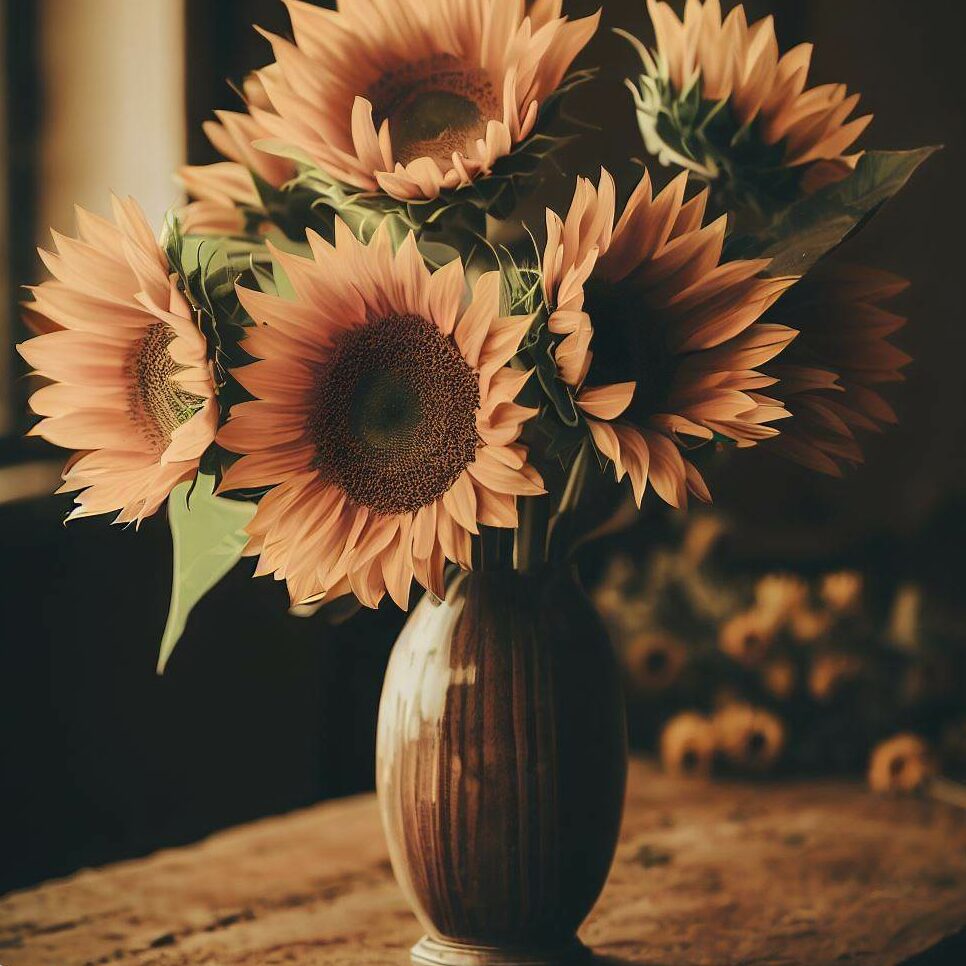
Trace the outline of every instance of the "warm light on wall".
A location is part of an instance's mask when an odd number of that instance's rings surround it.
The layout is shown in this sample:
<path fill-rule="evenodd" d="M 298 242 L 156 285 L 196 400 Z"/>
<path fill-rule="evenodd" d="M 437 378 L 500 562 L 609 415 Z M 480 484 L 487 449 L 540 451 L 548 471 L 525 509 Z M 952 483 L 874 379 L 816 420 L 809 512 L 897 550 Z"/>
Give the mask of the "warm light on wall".
<path fill-rule="evenodd" d="M 8 315 L 8 307 L 11 302 L 11 280 L 9 276 L 9 224 L 8 195 L 6 188 L 8 176 L 7 151 L 0 151 L 0 190 L 0 213 L 0 338 L 5 346 L 9 344 L 12 327 Z M 4 145 L 8 144 L 6 65 L 4 61 L 7 41 L 7 4 L 0 3 L 0 63 L 0 142 Z M 6 390 L 11 376 L 12 356 L 10 352 L 0 352 L 0 435 L 9 432 L 13 422 L 10 410 L 10 397 Z"/>
<path fill-rule="evenodd" d="M 136 196 L 154 225 L 159 228 L 165 211 L 178 199 L 179 191 L 171 176 L 185 157 L 184 74 L 184 4 L 175 0 L 40 0 L 41 51 L 44 97 L 37 225 L 46 244 L 48 225 L 72 231 L 74 202 L 101 213 L 109 209 L 109 191 Z"/>

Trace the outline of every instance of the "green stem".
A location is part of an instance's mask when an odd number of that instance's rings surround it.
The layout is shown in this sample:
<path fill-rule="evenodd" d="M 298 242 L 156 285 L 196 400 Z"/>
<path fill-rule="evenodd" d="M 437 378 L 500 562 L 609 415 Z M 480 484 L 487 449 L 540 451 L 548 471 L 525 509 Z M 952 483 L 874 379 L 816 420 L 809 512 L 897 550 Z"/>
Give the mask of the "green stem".
<path fill-rule="evenodd" d="M 514 569 L 523 573 L 529 573 L 539 569 L 547 563 L 547 537 L 550 518 L 550 509 L 551 501 L 545 496 L 539 497 L 527 497 L 519 499 L 519 523 L 515 534 L 514 555 Z"/>
<path fill-rule="evenodd" d="M 512 565 L 514 531 L 504 528 L 481 526 L 479 539 L 477 543 L 478 551 L 474 560 L 474 569 L 481 571 L 496 571 L 503 570 Z"/>
<path fill-rule="evenodd" d="M 573 517 L 578 507 L 586 484 L 590 450 L 589 443 L 583 442 L 571 466 L 565 487 L 556 511 L 549 521 L 546 539 L 546 559 L 551 560 L 563 560 L 568 556 L 571 542 L 568 537 L 572 532 Z"/>

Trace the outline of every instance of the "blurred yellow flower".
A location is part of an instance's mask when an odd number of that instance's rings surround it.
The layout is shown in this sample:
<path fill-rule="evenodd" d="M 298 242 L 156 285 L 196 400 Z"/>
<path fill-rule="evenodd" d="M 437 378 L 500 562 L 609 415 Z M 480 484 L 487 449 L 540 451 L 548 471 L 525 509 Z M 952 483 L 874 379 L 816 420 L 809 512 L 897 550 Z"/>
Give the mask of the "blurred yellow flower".
<path fill-rule="evenodd" d="M 625 663 L 631 682 L 644 691 L 659 691 L 667 689 L 676 681 L 687 659 L 687 647 L 672 636 L 659 632 L 646 632 L 639 635 L 631 642 L 625 655 Z"/>
<path fill-rule="evenodd" d="M 903 733 L 882 742 L 873 750 L 869 764 L 868 779 L 871 789 L 880 793 L 898 793 L 919 791 L 936 773 L 936 766 L 928 745 L 918 735 Z"/>
<path fill-rule="evenodd" d="M 676 715 L 664 727 L 660 739 L 661 760 L 664 767 L 669 773 L 683 776 L 707 778 L 710 774 L 713 764 L 716 744 L 714 727 L 708 718 L 692 711 Z"/>
<path fill-rule="evenodd" d="M 713 722 L 717 747 L 732 765 L 742 769 L 762 772 L 770 770 L 780 758 L 785 746 L 785 729 L 781 720 L 771 712 L 744 704 L 730 704 L 715 714 Z"/>

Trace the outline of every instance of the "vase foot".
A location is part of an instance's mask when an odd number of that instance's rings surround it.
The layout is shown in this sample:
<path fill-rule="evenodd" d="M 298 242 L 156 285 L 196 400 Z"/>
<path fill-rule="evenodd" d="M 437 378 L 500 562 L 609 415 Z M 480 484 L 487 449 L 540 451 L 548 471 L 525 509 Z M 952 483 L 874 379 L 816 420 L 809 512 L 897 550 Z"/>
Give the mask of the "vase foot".
<path fill-rule="evenodd" d="M 568 966 L 589 960 L 590 952 L 577 938 L 568 943 L 554 947 L 538 948 L 499 947 L 462 944 L 435 939 L 426 936 L 411 949 L 412 962 L 418 966 Z"/>

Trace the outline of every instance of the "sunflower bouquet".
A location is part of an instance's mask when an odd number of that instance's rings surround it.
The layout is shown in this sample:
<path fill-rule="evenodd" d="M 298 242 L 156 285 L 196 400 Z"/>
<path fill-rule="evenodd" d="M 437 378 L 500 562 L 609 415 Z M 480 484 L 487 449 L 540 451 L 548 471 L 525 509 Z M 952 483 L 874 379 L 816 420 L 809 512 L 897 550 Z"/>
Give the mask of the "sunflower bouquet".
<path fill-rule="evenodd" d="M 566 167 L 567 148 L 591 126 L 571 109 L 576 90 L 610 82 L 593 69 L 573 70 L 578 56 L 590 65 L 601 14 L 571 20 L 554 0 L 339 0 L 338 10 L 287 0 L 292 36 L 266 35 L 275 59 L 239 85 L 240 109 L 220 112 L 204 129 L 225 160 L 179 172 L 190 201 L 170 213 L 159 239 L 133 199 L 114 199 L 112 220 L 77 210 L 77 238 L 53 233 L 54 251 L 41 253 L 52 278 L 32 289 L 26 319 L 37 334 L 18 349 L 44 383 L 30 401 L 40 420 L 30 432 L 72 451 L 61 489 L 78 493 L 71 518 L 102 514 L 136 525 L 166 505 L 175 545 L 172 605 L 159 660 L 164 667 L 194 605 L 243 556 L 258 558 L 255 573 L 286 582 L 292 606 L 305 610 L 347 599 L 374 608 L 387 596 L 406 609 L 414 583 L 444 599 L 449 570 L 501 566 L 527 570 L 560 558 L 622 517 L 624 493 L 638 509 L 649 491 L 674 508 L 711 498 L 700 466 L 722 449 L 761 445 L 826 473 L 861 460 L 856 434 L 895 420 L 878 386 L 897 379 L 908 358 L 888 340 L 904 320 L 884 307 L 906 284 L 889 274 L 839 261 L 836 248 L 904 185 L 932 149 L 886 153 L 855 148 L 870 118 L 850 119 L 858 99 L 839 84 L 808 87 L 809 44 L 780 54 L 771 18 L 749 25 L 740 5 L 723 18 L 718 0 L 688 0 L 682 20 L 668 4 L 647 0 L 655 44 L 625 34 L 640 60 L 639 74 L 627 80 L 626 158 L 650 154 L 634 178 L 620 184 L 604 169 L 589 179 Z M 563 178 L 574 192 L 570 208 L 531 231 L 519 213 Z"/>
<path fill-rule="evenodd" d="M 779 573 L 735 564 L 734 525 L 715 512 L 703 511 L 663 537 L 642 567 L 620 555 L 610 562 L 593 595 L 617 645 L 624 674 L 632 739 L 637 746 L 659 751 L 666 770 L 681 775 L 794 773 L 813 774 L 865 772 L 876 791 L 921 791 L 928 784 L 963 803 L 966 793 L 953 783 L 966 776 L 962 696 L 966 691 L 966 653 L 961 612 L 919 583 L 869 571 L 811 568 Z"/>

